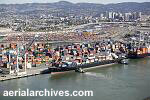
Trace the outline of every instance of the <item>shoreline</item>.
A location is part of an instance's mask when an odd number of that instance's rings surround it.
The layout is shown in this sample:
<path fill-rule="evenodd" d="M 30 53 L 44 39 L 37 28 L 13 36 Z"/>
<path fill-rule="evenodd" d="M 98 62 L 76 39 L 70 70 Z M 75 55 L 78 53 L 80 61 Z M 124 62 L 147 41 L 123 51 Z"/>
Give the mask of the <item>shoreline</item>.
<path fill-rule="evenodd" d="M 43 68 L 43 69 L 34 70 L 34 71 L 26 73 L 27 74 L 20 75 L 16 76 L 18 75 L 11 75 L 9 74 L 4 76 L 6 77 L 2 77 L 1 75 L 0 80 L 0 82 L 2 82 L 10 80 L 19 79 L 29 77 L 40 75 L 42 75 L 41 71 L 47 68 Z M 118 63 L 111 63 L 113 64 L 108 64 L 104 65 L 96 66 L 90 68 L 86 68 L 83 70 L 88 71 L 93 69 L 102 68 L 106 67 L 105 68 L 107 67 L 112 67 L 110 66 Z M 53 73 L 49 75 L 52 76 L 59 75 L 67 73 L 71 73 L 75 72 L 76 73 L 75 71 L 67 71 L 69 72 L 57 73 Z"/>

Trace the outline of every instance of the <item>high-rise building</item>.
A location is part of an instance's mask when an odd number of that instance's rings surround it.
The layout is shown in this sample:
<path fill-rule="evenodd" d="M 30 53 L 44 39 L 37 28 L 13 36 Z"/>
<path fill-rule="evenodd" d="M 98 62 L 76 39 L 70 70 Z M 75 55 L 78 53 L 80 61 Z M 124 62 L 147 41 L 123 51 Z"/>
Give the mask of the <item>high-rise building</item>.
<path fill-rule="evenodd" d="M 131 21 L 132 17 L 132 15 L 129 11 L 129 13 L 125 13 L 124 19 L 126 20 L 124 21 Z"/>
<path fill-rule="evenodd" d="M 113 12 L 109 12 L 109 17 L 107 18 L 112 19 L 113 17 Z"/>

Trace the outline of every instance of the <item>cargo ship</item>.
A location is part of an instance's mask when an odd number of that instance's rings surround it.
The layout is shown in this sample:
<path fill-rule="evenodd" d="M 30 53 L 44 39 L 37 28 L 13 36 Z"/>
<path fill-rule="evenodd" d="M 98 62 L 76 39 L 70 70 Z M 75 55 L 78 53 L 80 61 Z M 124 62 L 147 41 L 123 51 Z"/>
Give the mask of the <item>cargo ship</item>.
<path fill-rule="evenodd" d="M 93 59 L 93 61 L 89 62 L 87 62 L 87 61 L 81 64 L 80 62 L 80 64 L 75 62 L 64 62 L 60 64 L 52 64 L 54 65 L 45 70 L 40 73 L 43 74 L 53 74 L 51 75 L 56 74 L 64 73 L 72 71 L 76 72 L 80 72 L 81 73 L 85 71 L 83 70 L 89 69 L 96 68 L 109 65 L 116 64 L 120 62 L 121 62 L 121 60 L 125 59 L 123 58 L 117 58 L 117 57 L 118 56 L 114 54 L 111 56 L 116 57 L 116 58 L 114 59 L 109 59 L 105 58 L 105 60 L 102 60 L 101 61 L 97 59 Z M 102 59 L 102 55 L 101 58 Z"/>
<path fill-rule="evenodd" d="M 128 58 L 135 59 L 140 58 L 144 58 L 150 56 L 150 47 L 146 46 L 142 46 L 140 47 L 134 47 L 130 49 L 128 49 Z"/>
<path fill-rule="evenodd" d="M 135 47 L 135 52 L 134 50 L 130 50 L 128 54 L 128 58 L 135 59 L 140 58 L 144 58 L 148 56 L 148 54 L 147 49 L 149 48 L 138 48 L 140 49 L 136 48 Z"/>
<path fill-rule="evenodd" d="M 135 59 L 140 58 L 144 58 L 150 56 L 150 47 L 149 36 L 148 38 L 147 33 L 141 33 L 139 32 L 130 37 L 128 41 L 129 41 L 127 45 L 128 53 L 127 51 L 128 57 L 128 58 Z"/>
<path fill-rule="evenodd" d="M 105 65 L 106 66 L 112 64 L 118 63 L 119 60 L 118 59 L 116 60 L 109 60 L 103 61 L 99 62 L 101 61 L 95 61 L 97 62 L 83 64 L 75 66 L 73 66 L 69 65 L 64 67 L 60 66 L 62 67 L 58 67 L 52 66 L 54 67 L 49 67 L 49 68 L 41 72 L 41 74 L 49 74 L 47 73 L 52 74 L 56 74 L 70 72 L 70 71 L 81 72 L 81 73 L 84 72 L 80 69 L 84 69 L 82 70 L 87 69 L 102 67 L 101 65 Z"/>

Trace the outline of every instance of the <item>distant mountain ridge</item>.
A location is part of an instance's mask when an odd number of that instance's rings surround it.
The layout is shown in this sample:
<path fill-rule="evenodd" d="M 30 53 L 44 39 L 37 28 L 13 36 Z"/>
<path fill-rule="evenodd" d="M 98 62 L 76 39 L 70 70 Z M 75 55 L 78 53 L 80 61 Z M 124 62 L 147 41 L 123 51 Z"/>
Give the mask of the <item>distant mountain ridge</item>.
<path fill-rule="evenodd" d="M 68 13 L 77 14 L 85 14 L 83 15 L 89 14 L 94 15 L 98 14 L 102 12 L 108 11 L 125 12 L 141 12 L 150 14 L 150 2 L 136 3 L 138 2 L 127 2 L 112 4 L 105 4 L 87 3 L 73 3 L 65 1 L 59 1 L 61 2 L 49 3 L 34 3 L 16 4 L 0 4 L 0 12 L 14 13 L 25 14 L 34 14 L 36 10 L 36 14 L 43 13 L 55 13 L 60 14 L 58 13 L 70 14 Z"/>

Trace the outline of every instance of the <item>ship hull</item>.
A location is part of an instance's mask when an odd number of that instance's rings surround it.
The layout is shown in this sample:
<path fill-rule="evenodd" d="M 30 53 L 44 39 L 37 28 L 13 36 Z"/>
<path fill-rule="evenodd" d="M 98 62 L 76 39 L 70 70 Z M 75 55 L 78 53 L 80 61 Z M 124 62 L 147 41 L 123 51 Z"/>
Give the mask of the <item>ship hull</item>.
<path fill-rule="evenodd" d="M 105 65 L 105 66 L 114 64 L 119 62 L 119 60 L 117 59 L 115 60 L 110 60 L 100 61 L 89 63 L 84 64 L 73 67 L 50 67 L 47 69 L 41 72 L 41 74 L 59 74 L 68 72 L 72 71 L 76 72 L 75 71 L 80 68 L 83 69 L 89 69 L 101 67 Z"/>
<path fill-rule="evenodd" d="M 133 59 L 145 58 L 146 57 L 150 55 L 146 54 L 130 54 L 129 53 L 128 58 Z"/>
<path fill-rule="evenodd" d="M 86 69 L 94 68 L 98 66 L 101 67 L 101 65 L 105 65 L 117 63 L 119 61 L 115 60 L 106 60 L 104 61 L 99 61 L 91 63 L 85 64 L 78 66 L 79 68 Z"/>

